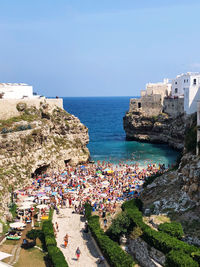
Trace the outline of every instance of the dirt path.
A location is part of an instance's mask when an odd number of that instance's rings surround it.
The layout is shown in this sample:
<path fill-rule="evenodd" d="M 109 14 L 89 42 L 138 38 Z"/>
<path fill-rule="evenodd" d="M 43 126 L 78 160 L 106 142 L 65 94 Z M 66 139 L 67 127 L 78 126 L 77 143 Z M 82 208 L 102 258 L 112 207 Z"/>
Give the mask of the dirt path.
<path fill-rule="evenodd" d="M 107 267 L 107 264 L 98 264 L 98 260 L 100 255 L 99 249 L 95 247 L 95 245 L 89 233 L 84 233 L 83 231 L 85 222 L 82 220 L 82 216 L 72 213 L 72 209 L 68 208 L 64 208 L 66 209 L 61 209 L 61 214 L 65 215 L 62 219 L 58 217 L 62 217 L 54 213 L 53 222 L 57 222 L 59 227 L 59 231 L 56 238 L 58 247 L 60 247 L 62 251 L 65 256 L 69 266 L 78 267 L 97 267 L 95 266 Z M 67 248 L 63 248 L 63 244 L 64 243 L 63 239 L 66 232 L 69 236 L 69 242 Z M 79 261 L 76 260 L 75 252 L 78 246 L 80 247 L 81 255 Z"/>

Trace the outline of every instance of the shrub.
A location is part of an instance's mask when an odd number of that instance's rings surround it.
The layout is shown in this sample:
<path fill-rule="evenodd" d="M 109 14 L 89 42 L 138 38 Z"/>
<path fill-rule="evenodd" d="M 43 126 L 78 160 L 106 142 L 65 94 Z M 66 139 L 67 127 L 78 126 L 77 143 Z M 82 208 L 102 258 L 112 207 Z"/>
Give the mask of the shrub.
<path fill-rule="evenodd" d="M 196 151 L 197 139 L 197 128 L 196 124 L 197 120 L 196 113 L 195 115 L 192 119 L 192 123 L 190 127 L 188 128 L 186 133 L 185 136 L 185 147 L 188 153 L 189 152 L 194 152 Z"/>
<path fill-rule="evenodd" d="M 186 254 L 182 251 L 179 251 L 171 250 L 169 254 L 167 254 L 166 259 L 165 266 L 168 267 L 198 267 L 198 263 L 193 260 L 190 256 Z"/>
<path fill-rule="evenodd" d="M 87 220 L 91 217 L 92 213 L 92 207 L 91 206 L 87 201 L 84 206 L 85 208 L 85 216 Z"/>
<path fill-rule="evenodd" d="M 38 239 L 39 235 L 40 230 L 31 229 L 33 230 L 28 231 L 26 235 L 26 237 L 32 240 L 36 240 L 37 237 Z"/>
<path fill-rule="evenodd" d="M 48 252 L 48 256 L 52 263 L 54 267 L 68 267 L 68 265 L 62 252 L 57 246 L 57 243 L 55 239 L 52 221 L 53 214 L 53 210 L 51 209 L 49 213 L 49 220 L 43 222 L 42 228 L 42 232 L 43 236 L 41 234 L 41 238 L 43 238 L 42 242 L 46 247 Z"/>
<path fill-rule="evenodd" d="M 146 177 L 145 182 L 143 184 L 143 188 L 146 188 L 149 184 L 153 183 L 154 180 L 158 177 L 162 175 L 164 173 L 158 173 L 160 172 L 157 173 L 150 176 Z"/>
<path fill-rule="evenodd" d="M 167 222 L 162 224 L 161 223 L 158 227 L 158 230 L 166 233 L 170 235 L 179 239 L 181 239 L 182 238 L 184 234 L 183 229 L 181 224 L 177 222 L 173 222 L 169 223 Z"/>
<path fill-rule="evenodd" d="M 198 262 L 199 266 L 200 264 L 200 251 L 196 251 L 198 252 L 193 252 L 191 255 L 194 260 Z"/>
<path fill-rule="evenodd" d="M 97 216 L 93 216 L 89 218 L 89 220 L 88 224 L 92 234 L 94 237 L 102 252 L 110 264 L 110 266 L 119 267 L 131 267 L 135 264 L 131 256 L 122 250 L 120 246 L 106 235 L 100 227 L 99 221 L 99 217 Z"/>
<path fill-rule="evenodd" d="M 178 250 L 182 251 L 190 256 L 192 252 L 196 252 L 200 250 L 197 247 L 190 245 L 171 236 L 164 232 L 155 231 L 143 222 L 142 218 L 142 214 L 137 207 L 136 202 L 135 200 L 131 200 L 126 202 L 122 205 L 122 209 L 126 211 L 135 224 L 136 225 L 141 228 L 141 229 L 143 233 L 141 237 L 151 246 L 161 251 L 165 254 L 169 253 L 172 250 Z"/>
<path fill-rule="evenodd" d="M 106 233 L 112 240 L 119 242 L 120 236 L 124 234 L 126 234 L 132 230 L 131 220 L 130 219 L 127 213 L 125 211 L 121 213 L 114 219 L 113 218 L 112 224 L 109 228 Z"/>
<path fill-rule="evenodd" d="M 68 267 L 68 265 L 63 254 L 59 248 L 55 246 L 49 246 L 47 247 L 48 251 L 48 255 L 53 264 L 54 267 Z"/>

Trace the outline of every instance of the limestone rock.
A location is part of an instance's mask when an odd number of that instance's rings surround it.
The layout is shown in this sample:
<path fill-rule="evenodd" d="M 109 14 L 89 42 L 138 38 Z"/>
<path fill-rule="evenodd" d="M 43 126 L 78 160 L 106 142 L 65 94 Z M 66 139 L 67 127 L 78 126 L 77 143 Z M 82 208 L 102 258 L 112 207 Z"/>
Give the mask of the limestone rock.
<path fill-rule="evenodd" d="M 135 112 L 131 110 L 127 112 L 123 119 L 123 123 L 124 129 L 126 133 L 126 140 L 136 140 L 149 142 L 154 143 L 167 143 L 172 147 L 178 149 L 183 149 L 184 145 L 184 136 L 186 119 L 183 114 L 175 119 L 167 116 L 167 114 L 162 113 L 157 116 L 148 115 L 141 112 Z"/>
<path fill-rule="evenodd" d="M 10 193 L 7 191 L 13 186 L 15 190 L 26 184 L 27 185 L 31 184 L 31 177 L 34 173 L 38 173 L 44 170 L 64 170 L 66 162 L 74 165 L 88 161 L 90 154 L 87 145 L 89 141 L 88 130 L 80 121 L 78 118 L 57 107 L 49 107 L 47 103 L 41 103 L 40 109 L 37 109 L 33 106 L 25 109 L 17 121 L 10 119 L 9 122 L 3 121 L 0 124 L 0 129 L 5 129 L 4 132 L 0 131 L 0 167 L 1 189 L 2 194 L 0 199 L 2 204 L 0 208 L 0 213 L 5 215 L 8 210 L 7 206 L 10 201 Z M 20 106 L 22 111 L 24 107 Z"/>

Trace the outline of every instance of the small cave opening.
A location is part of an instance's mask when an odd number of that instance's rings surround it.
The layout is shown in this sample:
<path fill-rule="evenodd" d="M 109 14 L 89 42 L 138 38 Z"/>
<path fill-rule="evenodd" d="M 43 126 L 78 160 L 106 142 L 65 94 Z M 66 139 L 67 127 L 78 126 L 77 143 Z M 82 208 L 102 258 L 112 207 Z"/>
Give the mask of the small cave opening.
<path fill-rule="evenodd" d="M 50 165 L 48 164 L 49 165 L 44 165 L 38 168 L 34 171 L 35 172 L 31 174 L 32 178 L 37 177 L 39 175 L 41 175 L 45 173 Z"/>
<path fill-rule="evenodd" d="M 68 164 L 68 162 L 69 164 L 71 159 L 67 159 L 69 160 L 64 160 L 65 166 L 69 165 Z"/>

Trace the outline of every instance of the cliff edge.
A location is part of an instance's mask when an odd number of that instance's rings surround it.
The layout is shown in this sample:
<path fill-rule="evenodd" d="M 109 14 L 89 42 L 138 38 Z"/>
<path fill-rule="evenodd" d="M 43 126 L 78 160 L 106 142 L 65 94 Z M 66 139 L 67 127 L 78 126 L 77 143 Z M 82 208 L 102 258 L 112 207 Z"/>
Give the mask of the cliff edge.
<path fill-rule="evenodd" d="M 55 106 L 51 106 L 41 101 L 39 109 L 34 106 L 27 106 L 23 101 L 17 104 L 17 108 L 20 114 L 19 116 L 0 121 L 0 177 L 1 181 L 0 188 L 0 198 L 1 204 L 0 213 L 5 217 L 8 210 L 7 206 L 10 201 L 10 195 L 9 191 L 19 188 L 24 185 L 29 185 L 31 181 L 30 177 L 48 169 L 57 170 L 63 170 L 67 162 L 73 165 L 81 163 L 87 162 L 89 158 L 89 149 L 85 146 L 89 143 L 88 128 L 82 124 L 78 118 L 68 113 L 61 108 Z"/>
<path fill-rule="evenodd" d="M 124 129 L 126 133 L 126 140 L 133 140 L 145 142 L 158 143 L 165 143 L 174 148 L 180 150 L 184 149 L 184 143 L 185 127 L 186 121 L 184 115 L 181 115 L 175 118 L 173 118 L 164 113 L 161 113 L 155 116 L 144 114 L 143 112 L 135 111 L 130 111 L 126 113 L 123 119 L 123 123 Z"/>

